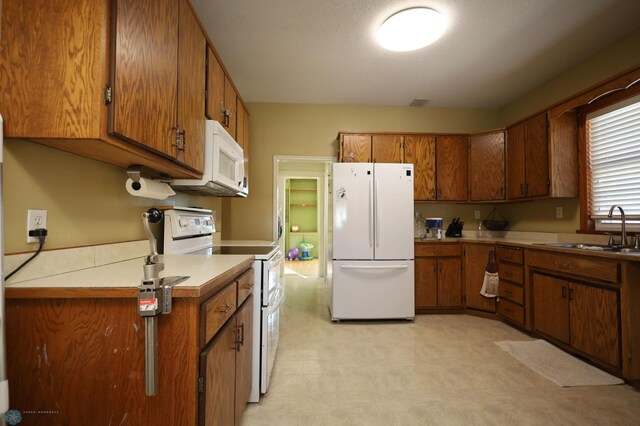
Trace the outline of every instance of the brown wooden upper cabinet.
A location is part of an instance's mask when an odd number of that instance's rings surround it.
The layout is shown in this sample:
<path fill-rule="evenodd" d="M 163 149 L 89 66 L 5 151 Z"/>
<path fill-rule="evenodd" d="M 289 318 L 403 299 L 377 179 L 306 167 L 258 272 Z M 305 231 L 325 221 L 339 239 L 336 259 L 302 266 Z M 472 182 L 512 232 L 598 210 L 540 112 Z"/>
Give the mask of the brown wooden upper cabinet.
<path fill-rule="evenodd" d="M 207 47 L 207 101 L 206 114 L 209 118 L 220 122 L 235 140 L 237 137 L 238 103 L 237 94 L 229 78 L 225 73 L 223 68 L 211 47 Z"/>
<path fill-rule="evenodd" d="M 360 134 L 340 134 L 340 153 L 339 158 L 341 162 L 363 162 L 367 163 L 371 161 L 372 135 Z"/>
<path fill-rule="evenodd" d="M 399 135 L 373 135 L 372 142 L 372 159 L 374 163 L 402 163 L 403 159 L 403 149 L 404 137 Z"/>
<path fill-rule="evenodd" d="M 5 117 L 5 136 L 28 139 L 124 168 L 133 164 L 144 165 L 174 177 L 199 177 L 202 171 L 201 157 L 204 129 L 200 131 L 204 93 L 202 66 L 204 58 L 204 38 L 188 0 L 123 0 L 88 2 L 80 0 L 63 0 L 44 3 L 34 0 L 4 2 L 2 14 L 2 37 L 0 41 L 0 69 L 4 78 L 0 78 L 0 107 Z M 31 51 L 37 51 L 38 55 L 24 55 Z"/>
<path fill-rule="evenodd" d="M 465 135 L 449 135 L 445 136 L 436 136 L 437 200 L 446 201 L 466 201 L 468 197 L 468 137 Z"/>
<path fill-rule="evenodd" d="M 577 115 L 573 110 L 552 119 L 548 119 L 548 113 L 542 113 L 512 127 L 507 130 L 506 167 L 507 181 L 507 199 L 514 199 L 544 197 L 574 197 L 578 195 L 577 148 Z"/>
<path fill-rule="evenodd" d="M 543 113 L 513 127 L 508 129 L 507 146 L 507 166 L 508 180 L 507 195 L 509 199 L 544 196 L 549 194 L 549 183 L 547 115 Z"/>
<path fill-rule="evenodd" d="M 435 136 L 404 136 L 404 162 L 414 164 L 414 200 L 419 201 L 431 201 L 436 200 L 436 156 L 435 152 L 436 140 Z"/>
<path fill-rule="evenodd" d="M 471 135 L 469 141 L 469 155 L 470 173 L 469 177 L 470 195 L 470 201 L 496 201 L 505 199 L 505 184 L 504 161 L 505 142 L 504 131 L 496 131 L 494 132 Z"/>

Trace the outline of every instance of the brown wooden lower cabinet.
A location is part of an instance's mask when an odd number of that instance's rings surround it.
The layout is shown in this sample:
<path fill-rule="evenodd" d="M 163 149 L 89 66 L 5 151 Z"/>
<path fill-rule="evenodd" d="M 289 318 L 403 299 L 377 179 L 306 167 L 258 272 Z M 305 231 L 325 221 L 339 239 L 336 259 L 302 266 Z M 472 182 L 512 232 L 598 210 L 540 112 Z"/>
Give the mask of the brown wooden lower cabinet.
<path fill-rule="evenodd" d="M 534 311 L 534 329 L 546 335 L 562 342 L 582 353 L 617 368 L 621 367 L 620 352 L 620 332 L 619 291 L 571 281 L 561 277 L 550 276 L 538 273 L 533 273 L 532 278 Z"/>
<path fill-rule="evenodd" d="M 464 253 L 465 289 L 466 307 L 492 313 L 496 313 L 496 302 L 494 298 L 488 298 L 480 295 L 490 251 L 495 250 L 495 245 L 479 244 L 464 244 Z"/>
<path fill-rule="evenodd" d="M 201 378 L 203 385 L 201 389 L 201 414 L 205 417 L 201 419 L 200 425 L 239 425 L 251 391 L 251 378 L 252 358 L 251 337 L 253 310 L 252 296 L 250 296 L 234 316 L 222 329 L 201 354 Z"/>
<path fill-rule="evenodd" d="M 70 425 L 115 424 L 150 425 L 238 425 L 247 401 L 251 383 L 251 348 L 253 296 L 248 296 L 240 308 L 232 307 L 226 297 L 228 288 L 235 288 L 253 272 L 248 261 L 225 280 L 211 285 L 207 293 L 173 297 L 171 314 L 158 316 L 158 386 L 156 396 L 145 396 L 145 323 L 137 310 L 136 290 L 129 288 L 77 289 L 6 289 L 6 338 L 10 348 L 7 352 L 7 371 L 11 388 L 10 407 L 23 412 L 23 424 Z M 215 317 L 207 314 L 207 307 L 218 306 L 215 302 L 234 313 L 213 329 L 209 327 L 212 337 L 208 339 L 206 321 L 215 322 Z"/>
<path fill-rule="evenodd" d="M 461 249 L 459 244 L 432 243 L 434 244 L 420 244 L 416 246 L 415 277 L 415 309 L 450 308 L 460 308 L 464 307 L 463 297 Z"/>

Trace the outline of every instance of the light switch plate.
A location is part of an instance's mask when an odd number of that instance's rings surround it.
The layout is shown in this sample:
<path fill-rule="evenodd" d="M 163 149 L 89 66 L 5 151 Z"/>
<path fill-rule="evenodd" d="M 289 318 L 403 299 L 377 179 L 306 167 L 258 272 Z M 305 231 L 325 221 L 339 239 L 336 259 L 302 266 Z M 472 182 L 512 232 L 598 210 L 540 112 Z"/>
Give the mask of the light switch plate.
<path fill-rule="evenodd" d="M 563 207 L 556 207 L 556 218 L 558 219 L 562 219 L 563 217 Z"/>
<path fill-rule="evenodd" d="M 481 218 L 480 214 L 481 214 L 480 210 L 475 210 L 474 212 L 474 216 L 476 220 L 480 219 Z"/>
<path fill-rule="evenodd" d="M 40 228 L 47 228 L 47 210 L 28 210 L 27 225 L 27 243 L 39 243 L 39 238 L 34 236 L 34 237 L 29 236 L 29 231 Z"/>

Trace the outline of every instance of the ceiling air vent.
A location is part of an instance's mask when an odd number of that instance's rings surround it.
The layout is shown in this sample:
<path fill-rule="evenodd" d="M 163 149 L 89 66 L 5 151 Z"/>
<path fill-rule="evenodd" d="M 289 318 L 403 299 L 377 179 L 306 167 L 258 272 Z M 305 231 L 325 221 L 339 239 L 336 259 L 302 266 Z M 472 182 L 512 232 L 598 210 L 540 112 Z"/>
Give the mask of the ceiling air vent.
<path fill-rule="evenodd" d="M 409 106 L 416 107 L 421 107 L 425 105 L 428 101 L 428 99 L 416 98 L 417 99 L 413 99 L 413 100 L 409 105 Z"/>

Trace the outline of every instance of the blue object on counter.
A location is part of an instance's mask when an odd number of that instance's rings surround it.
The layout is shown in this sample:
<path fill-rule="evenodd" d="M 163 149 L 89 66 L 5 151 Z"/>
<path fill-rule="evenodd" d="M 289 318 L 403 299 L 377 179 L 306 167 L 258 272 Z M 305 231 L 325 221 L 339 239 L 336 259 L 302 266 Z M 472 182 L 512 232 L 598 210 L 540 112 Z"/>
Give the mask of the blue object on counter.
<path fill-rule="evenodd" d="M 443 219 L 441 218 L 426 218 L 425 221 L 425 226 L 427 229 L 436 228 L 440 228 L 441 230 L 443 223 Z"/>

